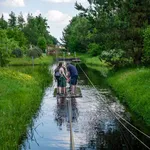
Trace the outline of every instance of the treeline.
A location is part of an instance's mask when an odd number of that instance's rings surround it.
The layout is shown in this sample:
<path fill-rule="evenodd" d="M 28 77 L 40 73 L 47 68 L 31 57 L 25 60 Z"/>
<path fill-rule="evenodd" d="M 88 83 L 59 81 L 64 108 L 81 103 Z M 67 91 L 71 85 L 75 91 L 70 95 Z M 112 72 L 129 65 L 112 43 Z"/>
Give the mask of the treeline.
<path fill-rule="evenodd" d="M 73 51 L 85 53 L 89 53 L 92 56 L 99 56 L 99 58 L 105 60 L 111 64 L 117 66 L 148 64 L 150 61 L 150 4 L 149 0 L 140 1 L 142 0 L 88 0 L 89 4 L 89 8 L 86 8 L 80 4 L 76 3 L 75 8 L 79 11 L 79 15 L 78 15 L 72 19 L 69 25 L 65 28 L 63 32 L 63 36 L 62 40 L 65 46 L 69 51 Z"/>
<path fill-rule="evenodd" d="M 42 18 L 41 14 L 35 17 L 31 14 L 28 14 L 26 22 L 21 12 L 17 17 L 14 12 L 10 12 L 8 21 L 5 20 L 3 15 L 1 16 L 0 21 L 0 66 L 3 66 L 8 63 L 8 58 L 12 56 L 18 57 L 22 57 L 24 53 L 30 56 L 33 55 L 36 57 L 40 56 L 42 52 L 45 52 L 45 49 L 50 45 L 56 45 L 58 41 L 57 40 L 57 39 L 50 34 L 48 30 L 49 26 L 48 26 L 46 18 Z"/>

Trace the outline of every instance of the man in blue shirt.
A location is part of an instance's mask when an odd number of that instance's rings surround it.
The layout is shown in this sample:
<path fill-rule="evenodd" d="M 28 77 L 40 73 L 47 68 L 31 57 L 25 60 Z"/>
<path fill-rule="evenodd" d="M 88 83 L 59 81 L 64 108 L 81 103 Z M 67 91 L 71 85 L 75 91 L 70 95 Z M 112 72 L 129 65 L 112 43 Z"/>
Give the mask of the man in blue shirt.
<path fill-rule="evenodd" d="M 71 90 L 71 94 L 73 95 L 76 94 L 76 88 L 78 76 L 78 72 L 76 67 L 74 65 L 67 63 L 67 69 L 69 73 L 70 77 Z"/>

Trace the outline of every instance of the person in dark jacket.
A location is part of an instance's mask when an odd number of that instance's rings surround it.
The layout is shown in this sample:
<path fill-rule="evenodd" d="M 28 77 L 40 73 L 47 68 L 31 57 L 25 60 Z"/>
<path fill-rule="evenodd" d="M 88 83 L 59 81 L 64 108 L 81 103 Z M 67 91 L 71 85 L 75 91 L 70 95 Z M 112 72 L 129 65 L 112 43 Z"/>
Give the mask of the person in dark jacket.
<path fill-rule="evenodd" d="M 70 77 L 71 90 L 71 94 L 74 95 L 76 94 L 76 88 L 78 77 L 78 72 L 76 66 L 73 65 L 69 63 L 67 63 L 67 69 L 69 73 Z"/>

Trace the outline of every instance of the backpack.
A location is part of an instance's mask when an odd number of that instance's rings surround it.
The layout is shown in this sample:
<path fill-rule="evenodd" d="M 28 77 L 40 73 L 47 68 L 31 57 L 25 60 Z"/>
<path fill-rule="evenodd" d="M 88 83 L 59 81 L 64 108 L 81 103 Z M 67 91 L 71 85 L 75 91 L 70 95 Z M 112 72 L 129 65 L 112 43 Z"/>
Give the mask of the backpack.
<path fill-rule="evenodd" d="M 58 66 L 55 70 L 55 77 L 60 77 L 59 69 Z"/>

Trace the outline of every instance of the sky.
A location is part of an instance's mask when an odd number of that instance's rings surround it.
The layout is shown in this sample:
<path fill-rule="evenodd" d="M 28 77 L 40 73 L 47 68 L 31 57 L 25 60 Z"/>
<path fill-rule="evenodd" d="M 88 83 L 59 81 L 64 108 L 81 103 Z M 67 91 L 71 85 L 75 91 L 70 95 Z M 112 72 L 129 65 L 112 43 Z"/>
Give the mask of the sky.
<path fill-rule="evenodd" d="M 74 7 L 76 1 L 79 3 L 83 4 L 83 6 L 87 7 L 88 5 L 88 4 L 87 0 L 5 0 L 0 0 L 0 17 L 3 13 L 5 20 L 8 20 L 10 12 L 13 11 L 16 15 L 17 16 L 21 11 L 23 15 L 25 19 L 26 18 L 28 13 L 32 13 L 33 16 L 36 16 L 40 14 L 48 20 L 48 24 L 50 27 L 50 33 L 60 41 L 60 39 L 62 36 L 62 32 L 63 30 L 67 25 L 73 16 L 77 16 L 75 15 L 79 13 Z"/>

